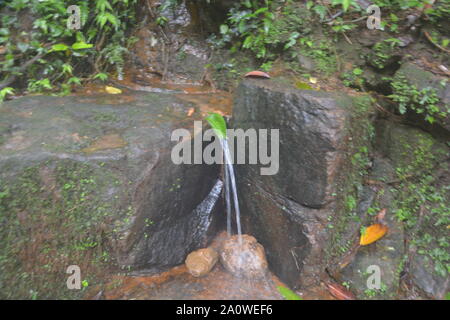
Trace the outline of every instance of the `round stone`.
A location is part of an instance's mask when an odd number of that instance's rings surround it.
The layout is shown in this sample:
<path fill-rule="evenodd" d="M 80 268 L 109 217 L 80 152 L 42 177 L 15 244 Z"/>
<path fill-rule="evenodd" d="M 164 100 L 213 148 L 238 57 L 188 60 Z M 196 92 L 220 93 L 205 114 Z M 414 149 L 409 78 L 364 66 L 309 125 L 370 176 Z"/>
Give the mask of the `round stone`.
<path fill-rule="evenodd" d="M 264 249 L 262 245 L 258 243 L 254 237 L 249 235 L 241 235 L 241 242 L 238 235 L 232 236 L 223 243 L 220 254 L 220 260 L 225 269 L 237 277 L 240 277 L 252 279 L 260 279 L 265 277 L 268 271 L 268 264 L 266 258 Z"/>
<path fill-rule="evenodd" d="M 218 259 L 218 255 L 216 251 L 211 248 L 205 248 L 203 249 L 199 249 L 190 253 L 187 257 L 185 261 L 186 266 L 190 274 L 195 277 L 201 277 L 205 275 L 211 271 Z"/>

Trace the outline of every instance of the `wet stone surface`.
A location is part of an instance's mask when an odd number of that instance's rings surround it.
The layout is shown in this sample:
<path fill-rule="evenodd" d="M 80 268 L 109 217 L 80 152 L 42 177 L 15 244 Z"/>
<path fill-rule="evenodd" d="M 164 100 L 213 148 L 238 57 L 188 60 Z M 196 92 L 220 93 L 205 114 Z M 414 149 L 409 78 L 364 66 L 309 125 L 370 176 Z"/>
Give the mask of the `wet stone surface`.
<path fill-rule="evenodd" d="M 243 236 L 233 235 L 223 243 L 220 250 L 220 260 L 225 269 L 235 276 L 250 279 L 262 279 L 268 274 L 268 265 L 263 246 L 257 242 L 255 238 L 249 235 L 241 235 Z"/>
<path fill-rule="evenodd" d="M 171 149 L 177 143 L 170 140 L 172 131 L 179 128 L 192 129 L 193 121 L 203 119 L 208 98 L 196 96 L 197 101 L 190 101 L 181 89 L 170 93 L 153 93 L 126 91 L 120 95 L 99 94 L 61 97 L 29 96 L 6 102 L 0 106 L 0 231 L 0 247 L 0 281 L 13 290 L 7 291 L 7 297 L 26 298 L 31 289 L 41 292 L 39 298 L 58 298 L 70 293 L 59 285 L 66 282 L 65 268 L 72 264 L 79 265 L 85 274 L 91 274 L 91 284 L 111 269 L 118 267 L 128 271 L 144 269 L 148 272 L 157 272 L 183 262 L 189 252 L 207 245 L 221 223 L 217 203 L 222 186 L 219 176 L 219 167 L 214 165 L 175 165 L 171 160 Z M 229 112 L 229 103 L 217 103 L 212 108 L 223 113 Z M 33 282 L 17 277 L 17 272 L 33 276 Z M 50 284 L 59 288 L 44 289 Z"/>

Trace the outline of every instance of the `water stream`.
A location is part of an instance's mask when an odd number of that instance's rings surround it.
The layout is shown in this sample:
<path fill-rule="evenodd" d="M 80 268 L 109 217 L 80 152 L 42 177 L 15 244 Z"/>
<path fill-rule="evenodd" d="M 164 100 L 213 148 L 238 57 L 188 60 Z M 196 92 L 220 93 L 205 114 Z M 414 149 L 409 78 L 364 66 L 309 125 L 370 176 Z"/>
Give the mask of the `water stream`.
<path fill-rule="evenodd" d="M 221 143 L 223 150 L 225 161 L 224 171 L 225 171 L 224 178 L 225 176 L 225 197 L 226 201 L 227 221 L 227 231 L 230 236 L 231 234 L 231 210 L 230 191 L 233 195 L 233 200 L 236 217 L 237 232 L 239 237 L 239 243 L 242 244 L 242 240 L 241 236 L 242 234 L 240 218 L 240 212 L 237 191 L 236 183 L 233 165 L 227 139 L 221 139 Z"/>

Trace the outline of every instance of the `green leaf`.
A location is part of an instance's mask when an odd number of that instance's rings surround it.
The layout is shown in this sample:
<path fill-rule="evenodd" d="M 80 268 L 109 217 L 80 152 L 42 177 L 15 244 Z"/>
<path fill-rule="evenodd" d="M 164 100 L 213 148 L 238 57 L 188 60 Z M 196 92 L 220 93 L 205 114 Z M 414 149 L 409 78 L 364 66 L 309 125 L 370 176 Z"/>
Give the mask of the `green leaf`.
<path fill-rule="evenodd" d="M 435 265 L 435 270 L 437 274 L 444 278 L 447 276 L 447 271 L 444 265 L 439 261 L 434 261 Z"/>
<path fill-rule="evenodd" d="M 249 48 L 251 47 L 253 43 L 253 39 L 252 35 L 250 35 L 246 37 L 243 43 L 242 47 L 245 48 Z"/>
<path fill-rule="evenodd" d="M 343 8 L 345 12 L 348 10 L 352 1 L 353 0 L 343 0 L 342 3 Z"/>
<path fill-rule="evenodd" d="M 354 70 L 353 68 L 353 74 L 356 75 L 361 75 L 363 72 L 363 70 L 359 68 L 355 68 Z"/>
<path fill-rule="evenodd" d="M 76 50 L 92 48 L 93 46 L 93 44 L 90 44 L 82 42 L 77 42 L 72 45 L 72 49 Z"/>
<path fill-rule="evenodd" d="M 50 51 L 50 52 L 57 51 L 64 51 L 68 49 L 70 47 L 64 44 L 56 44 L 54 45 L 53 45 Z"/>
<path fill-rule="evenodd" d="M 74 84 L 81 85 L 81 82 L 79 78 L 77 77 L 70 77 L 72 78 L 68 79 L 67 83 L 70 84 Z"/>
<path fill-rule="evenodd" d="M 221 115 L 217 113 L 209 113 L 209 114 L 205 119 L 210 125 L 213 129 L 217 136 L 222 139 L 226 139 L 226 124 L 225 120 L 222 115 Z"/>
<path fill-rule="evenodd" d="M 220 27 L 220 32 L 221 34 L 225 34 L 227 33 L 229 29 L 228 25 L 222 24 Z"/>
<path fill-rule="evenodd" d="M 268 11 L 268 7 L 263 7 L 259 9 L 254 12 L 254 15 L 257 15 L 264 12 Z"/>
<path fill-rule="evenodd" d="M 95 75 L 94 78 L 94 79 L 98 79 L 102 81 L 103 81 L 107 80 L 108 76 L 106 73 L 99 73 Z"/>
<path fill-rule="evenodd" d="M 354 4 L 354 0 L 333 0 L 332 3 L 332 5 L 341 4 L 343 8 L 344 12 L 345 12 L 349 9 L 350 5 Z"/>
<path fill-rule="evenodd" d="M 14 89 L 11 87 L 6 87 L 1 90 L 0 91 L 0 102 L 2 102 L 5 98 L 7 95 L 14 94 Z M 2 193 L 0 193 L 0 200 L 2 196 Z"/>
<path fill-rule="evenodd" d="M 291 290 L 289 288 L 281 286 L 277 286 L 277 288 L 281 295 L 287 300 L 302 300 L 304 299 Z"/>

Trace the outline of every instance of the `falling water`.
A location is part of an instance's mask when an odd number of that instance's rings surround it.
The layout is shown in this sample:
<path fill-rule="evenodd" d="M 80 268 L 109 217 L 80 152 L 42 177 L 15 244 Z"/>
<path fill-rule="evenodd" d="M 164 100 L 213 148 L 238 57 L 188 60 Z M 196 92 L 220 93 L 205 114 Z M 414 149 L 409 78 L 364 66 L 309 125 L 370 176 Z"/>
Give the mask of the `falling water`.
<path fill-rule="evenodd" d="M 225 196 L 226 200 L 227 220 L 227 230 L 228 234 L 231 234 L 231 212 L 230 189 L 230 183 L 231 185 L 231 190 L 233 194 L 233 199 L 236 216 L 237 232 L 239 236 L 239 242 L 242 243 L 241 235 L 242 233 L 241 229 L 240 214 L 237 192 L 236 184 L 233 165 L 231 159 L 230 151 L 229 149 L 228 142 L 225 137 L 225 139 L 221 139 L 222 148 L 224 153 L 225 161 Z"/>

